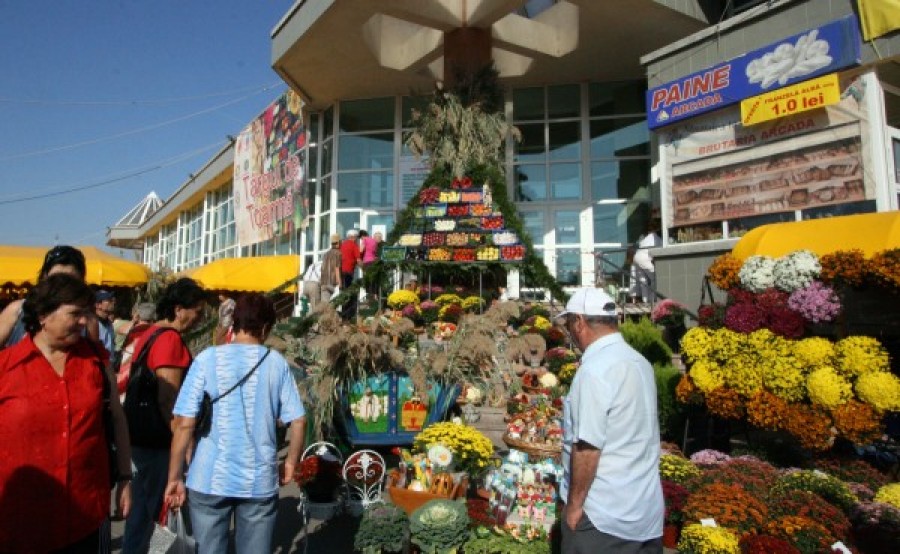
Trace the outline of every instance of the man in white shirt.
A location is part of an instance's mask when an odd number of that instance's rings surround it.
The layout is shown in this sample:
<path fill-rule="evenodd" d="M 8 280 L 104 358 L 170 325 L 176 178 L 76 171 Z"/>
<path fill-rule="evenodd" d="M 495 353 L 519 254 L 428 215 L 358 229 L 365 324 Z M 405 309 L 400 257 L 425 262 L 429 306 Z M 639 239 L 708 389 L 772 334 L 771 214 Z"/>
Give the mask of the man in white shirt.
<path fill-rule="evenodd" d="M 310 308 L 310 313 L 315 310 L 321 299 L 321 290 L 320 285 L 322 262 L 318 261 L 309 265 L 302 277 L 303 283 L 302 294 L 306 296 L 309 302 Z"/>
<path fill-rule="evenodd" d="M 652 366 L 643 356 L 628 345 L 618 331 L 618 316 L 615 301 L 599 288 L 581 288 L 575 292 L 560 315 L 571 338 L 583 352 L 582 361 L 564 402 L 562 462 L 564 473 L 560 488 L 560 497 L 566 504 L 561 512 L 562 550 L 563 554 L 583 554 L 601 552 L 636 554 L 661 554 L 664 502 L 658 469 L 660 444 L 655 381 Z"/>

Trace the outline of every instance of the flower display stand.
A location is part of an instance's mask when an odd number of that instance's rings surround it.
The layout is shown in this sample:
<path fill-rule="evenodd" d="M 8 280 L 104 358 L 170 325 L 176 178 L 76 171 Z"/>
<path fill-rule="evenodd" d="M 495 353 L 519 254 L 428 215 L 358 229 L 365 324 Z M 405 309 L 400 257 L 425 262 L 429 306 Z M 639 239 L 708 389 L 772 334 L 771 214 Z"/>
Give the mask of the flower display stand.
<path fill-rule="evenodd" d="M 448 494 L 433 493 L 426 491 L 416 491 L 396 486 L 400 476 L 398 470 L 392 470 L 388 476 L 388 481 L 387 492 L 392 503 L 404 510 L 409 516 L 419 507 L 432 500 L 439 499 L 456 499 L 461 497 L 466 494 L 468 487 L 468 476 L 464 476 L 455 485 L 452 491 Z"/>
<path fill-rule="evenodd" d="M 301 493 L 298 511 L 303 514 L 306 520 L 313 519 L 325 521 L 337 515 L 343 510 L 344 504 L 343 483 L 339 482 L 330 490 L 317 491 L 313 483 L 306 485 Z M 339 464 L 343 464 L 343 457 L 339 449 L 329 442 L 321 441 L 310 444 L 304 451 L 300 459 L 301 463 L 306 459 L 314 456 L 333 460 Z"/>
<path fill-rule="evenodd" d="M 411 445 L 416 434 L 429 424 L 441 420 L 459 395 L 461 386 L 430 382 L 428 391 L 424 399 L 418 396 L 409 376 L 401 372 L 391 372 L 372 376 L 352 384 L 341 396 L 341 421 L 347 440 L 353 447 L 387 445 Z"/>
<path fill-rule="evenodd" d="M 382 493 L 386 472 L 386 465 L 382 456 L 373 450 L 363 450 L 352 453 L 347 459 L 342 470 L 342 474 L 347 487 L 346 507 L 349 514 L 358 518 L 370 505 L 383 502 Z"/>

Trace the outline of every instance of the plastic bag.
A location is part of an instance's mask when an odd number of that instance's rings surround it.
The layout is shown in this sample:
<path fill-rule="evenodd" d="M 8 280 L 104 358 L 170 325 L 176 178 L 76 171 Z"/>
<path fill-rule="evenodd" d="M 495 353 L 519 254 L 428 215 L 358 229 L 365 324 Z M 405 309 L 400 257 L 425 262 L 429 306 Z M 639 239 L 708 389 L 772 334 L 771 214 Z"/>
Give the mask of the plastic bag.
<path fill-rule="evenodd" d="M 196 544 L 193 538 L 187 534 L 181 510 L 169 510 L 165 523 L 156 523 L 151 539 L 148 554 L 194 554 L 196 550 Z"/>
<path fill-rule="evenodd" d="M 340 288 L 339 286 L 335 286 L 334 291 L 331 296 L 329 300 L 333 300 L 339 296 L 340 292 Z"/>

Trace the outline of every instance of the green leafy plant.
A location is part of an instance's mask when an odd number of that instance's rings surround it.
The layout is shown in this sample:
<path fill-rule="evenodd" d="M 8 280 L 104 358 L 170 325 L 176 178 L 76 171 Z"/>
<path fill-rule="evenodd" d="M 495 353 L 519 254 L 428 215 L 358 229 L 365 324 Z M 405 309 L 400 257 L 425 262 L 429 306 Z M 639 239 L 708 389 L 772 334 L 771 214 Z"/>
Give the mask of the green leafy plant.
<path fill-rule="evenodd" d="M 355 537 L 354 545 L 355 549 L 360 551 L 364 554 L 378 554 L 382 552 L 398 552 L 402 550 L 409 534 L 409 520 L 405 512 L 400 508 L 392 504 L 384 504 L 367 509 L 364 513 Z"/>
<path fill-rule="evenodd" d="M 464 503 L 445 499 L 436 499 L 428 502 L 413 512 L 410 518 L 410 524 L 411 542 L 419 547 L 423 554 L 456 554 L 469 537 L 469 517 Z"/>
<path fill-rule="evenodd" d="M 681 370 L 670 364 L 654 364 L 654 371 L 657 390 L 658 414 L 660 433 L 664 438 L 673 439 L 683 430 L 685 416 L 683 406 L 676 399 L 675 390 L 682 376 Z"/>
<path fill-rule="evenodd" d="M 463 551 L 467 554 L 548 554 L 552 551 L 549 541 L 521 542 L 506 534 L 501 534 L 491 533 L 485 536 L 480 536 L 476 534 L 465 543 Z"/>
<path fill-rule="evenodd" d="M 626 342 L 639 352 L 653 364 L 670 364 L 672 353 L 663 339 L 661 330 L 649 319 L 645 317 L 637 321 L 626 321 L 618 327 Z"/>

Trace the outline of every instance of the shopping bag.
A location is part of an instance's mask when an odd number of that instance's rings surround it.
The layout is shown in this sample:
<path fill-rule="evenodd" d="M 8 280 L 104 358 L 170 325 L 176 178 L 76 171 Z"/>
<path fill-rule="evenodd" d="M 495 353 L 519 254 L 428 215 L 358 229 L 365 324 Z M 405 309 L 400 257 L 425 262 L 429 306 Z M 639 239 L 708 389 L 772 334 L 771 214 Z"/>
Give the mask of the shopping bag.
<path fill-rule="evenodd" d="M 195 541 L 188 535 L 184 524 L 182 512 L 169 510 L 167 517 L 162 518 L 166 521 L 156 523 L 150 542 L 149 554 L 193 554 L 197 551 Z"/>
<path fill-rule="evenodd" d="M 333 300 L 339 296 L 340 292 L 340 288 L 339 286 L 335 286 L 334 291 L 331 296 L 329 300 Z"/>

